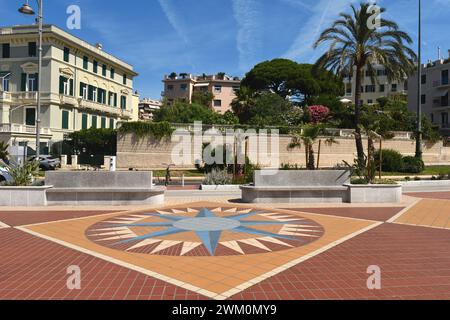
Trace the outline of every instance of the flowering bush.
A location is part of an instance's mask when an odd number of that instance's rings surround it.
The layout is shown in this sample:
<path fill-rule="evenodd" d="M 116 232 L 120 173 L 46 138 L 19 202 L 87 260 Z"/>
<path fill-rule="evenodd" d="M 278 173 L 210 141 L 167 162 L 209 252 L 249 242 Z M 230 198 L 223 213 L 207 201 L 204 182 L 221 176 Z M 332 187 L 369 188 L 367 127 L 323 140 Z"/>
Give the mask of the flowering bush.
<path fill-rule="evenodd" d="M 322 121 L 326 120 L 329 115 L 330 111 L 328 107 L 321 105 L 314 105 L 308 107 L 308 112 L 310 116 L 312 123 L 316 124 L 319 123 L 324 122 Z"/>

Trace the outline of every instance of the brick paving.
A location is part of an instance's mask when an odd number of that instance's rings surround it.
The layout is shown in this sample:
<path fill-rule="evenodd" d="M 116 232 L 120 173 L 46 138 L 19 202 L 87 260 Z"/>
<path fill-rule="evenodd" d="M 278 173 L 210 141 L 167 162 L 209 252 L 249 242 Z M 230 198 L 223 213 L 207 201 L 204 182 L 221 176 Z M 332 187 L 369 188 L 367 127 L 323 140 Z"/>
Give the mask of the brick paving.
<path fill-rule="evenodd" d="M 305 212 L 322 214 L 345 217 L 364 219 L 378 221 L 387 221 L 399 212 L 405 208 L 401 207 L 385 207 L 381 208 L 367 207 L 343 207 L 339 208 L 290 208 L 285 210 L 291 210 Z"/>
<path fill-rule="evenodd" d="M 116 212 L 111 210 L 107 211 L 101 210 L 73 211 L 52 211 L 0 211 L 0 221 L 10 226 L 17 226 L 40 223 L 60 220 L 64 220 L 76 218 L 92 216 L 111 213 Z"/>
<path fill-rule="evenodd" d="M 205 297 L 156 279 L 100 259 L 30 235 L 13 228 L 0 230 L 0 280 L 0 299 L 6 300 L 39 299 L 75 299 L 86 300 L 109 299 L 120 300 L 124 299 L 131 300 L 139 299 L 166 300 L 205 299 Z M 82 271 L 81 280 L 81 290 L 68 290 L 66 284 L 68 277 L 67 268 L 72 265 L 78 265 Z"/>
<path fill-rule="evenodd" d="M 449 230 L 442 230 L 420 227 L 392 224 L 385 224 L 360 235 L 250 288 L 232 297 L 232 299 L 410 299 L 450 299 L 450 234 Z M 368 290 L 366 284 L 368 276 L 366 270 L 369 265 L 378 265 L 381 269 L 381 290 Z"/>
<path fill-rule="evenodd" d="M 272 299 L 279 300 L 296 299 L 450 299 L 450 230 L 398 224 L 384 223 L 263 281 L 231 297 L 231 299 L 259 300 Z M 0 299 L 93 299 L 186 300 L 207 299 L 207 297 L 135 271 L 26 233 L 14 228 L 0 229 Z M 13 226 L 73 218 L 93 216 L 113 211 L 88 211 L 0 212 L 0 221 Z M 298 208 L 294 210 L 335 216 L 354 217 L 384 222 L 400 211 L 402 207 L 366 208 Z M 79 265 L 82 271 L 82 290 L 67 290 L 66 283 L 68 276 L 66 270 L 69 265 Z M 381 269 L 381 290 L 368 290 L 366 284 L 369 275 L 366 271 L 369 265 L 378 265 Z M 450 193 L 427 194 L 423 198 L 445 199 Z"/>

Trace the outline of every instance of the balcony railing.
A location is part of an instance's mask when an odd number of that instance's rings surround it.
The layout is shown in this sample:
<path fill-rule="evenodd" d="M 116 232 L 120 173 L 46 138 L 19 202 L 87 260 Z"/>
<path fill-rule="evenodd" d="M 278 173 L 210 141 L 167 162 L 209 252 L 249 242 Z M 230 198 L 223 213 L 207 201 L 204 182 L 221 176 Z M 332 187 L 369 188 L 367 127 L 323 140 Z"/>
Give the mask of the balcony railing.
<path fill-rule="evenodd" d="M 12 133 L 31 134 L 35 134 L 36 132 L 36 127 L 34 126 L 29 126 L 20 124 L 16 124 L 12 123 L 14 124 L 0 124 L 0 132 L 3 133 Z M 41 128 L 40 133 L 44 135 L 51 135 L 52 133 L 51 129 L 49 128 Z"/>
<path fill-rule="evenodd" d="M 11 94 L 8 92 L 4 91 L 0 91 L 0 100 L 5 101 L 3 100 L 7 100 L 10 101 L 11 99 Z"/>
<path fill-rule="evenodd" d="M 120 116 L 131 118 L 131 111 L 129 110 L 122 110 L 122 109 L 118 107 L 114 107 L 107 105 L 101 104 L 96 102 L 83 99 L 78 99 L 79 106 L 80 108 L 84 108 L 91 109 L 106 113 L 117 115 L 122 115 Z"/>

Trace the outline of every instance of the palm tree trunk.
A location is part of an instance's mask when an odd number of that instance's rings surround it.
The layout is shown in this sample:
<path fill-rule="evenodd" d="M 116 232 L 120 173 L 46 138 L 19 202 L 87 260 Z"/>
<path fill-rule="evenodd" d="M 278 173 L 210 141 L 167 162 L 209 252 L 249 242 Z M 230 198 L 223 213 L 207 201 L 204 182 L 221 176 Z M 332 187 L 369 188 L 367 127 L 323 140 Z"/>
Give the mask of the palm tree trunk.
<path fill-rule="evenodd" d="M 315 170 L 315 166 L 314 153 L 313 146 L 314 145 L 310 144 L 308 146 L 308 155 L 309 153 L 308 160 L 308 170 Z"/>
<path fill-rule="evenodd" d="M 361 135 L 361 131 L 359 126 L 360 122 L 361 106 L 362 108 L 361 99 L 361 93 L 362 71 L 362 67 L 357 66 L 355 84 L 356 85 L 355 92 L 355 139 L 357 152 L 357 156 L 361 164 L 364 163 L 364 149 Z"/>
<path fill-rule="evenodd" d="M 375 152 L 375 148 L 373 139 L 369 136 L 368 139 L 368 154 L 367 163 L 368 177 L 369 183 L 373 183 L 373 182 L 375 178 L 375 163 L 374 158 Z"/>

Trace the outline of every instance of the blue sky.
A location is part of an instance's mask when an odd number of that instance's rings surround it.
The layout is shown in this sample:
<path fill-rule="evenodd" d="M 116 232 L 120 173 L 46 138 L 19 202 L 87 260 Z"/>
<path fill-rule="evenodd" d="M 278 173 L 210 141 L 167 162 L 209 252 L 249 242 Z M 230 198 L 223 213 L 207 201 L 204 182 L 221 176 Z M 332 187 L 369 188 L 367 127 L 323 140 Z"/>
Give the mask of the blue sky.
<path fill-rule="evenodd" d="M 278 57 L 285 57 L 301 62 L 312 62 L 320 55 L 321 49 L 313 50 L 311 46 L 320 31 L 332 22 L 340 12 L 348 10 L 349 4 L 360 2 L 356 0 L 131 0 L 127 1 L 71 0 L 44 0 L 45 22 L 55 24 L 66 30 L 66 9 L 70 4 L 80 5 L 82 16 L 81 30 L 69 31 L 93 44 L 101 41 L 104 50 L 132 64 L 139 74 L 134 84 L 142 97 L 159 98 L 162 90 L 162 76 L 171 72 L 214 73 L 222 71 L 228 74 L 242 76 L 256 63 Z M 441 46 L 444 57 L 450 47 L 450 21 L 450 0 L 424 0 L 424 60 L 437 59 L 437 47 Z M 412 37 L 417 38 L 417 0 L 384 0 L 377 2 L 387 8 L 386 18 L 395 19 Z M 0 26 L 31 23 L 32 18 L 20 15 L 16 10 L 25 0 L 0 0 Z M 35 0 L 30 0 L 30 4 L 35 5 Z"/>

